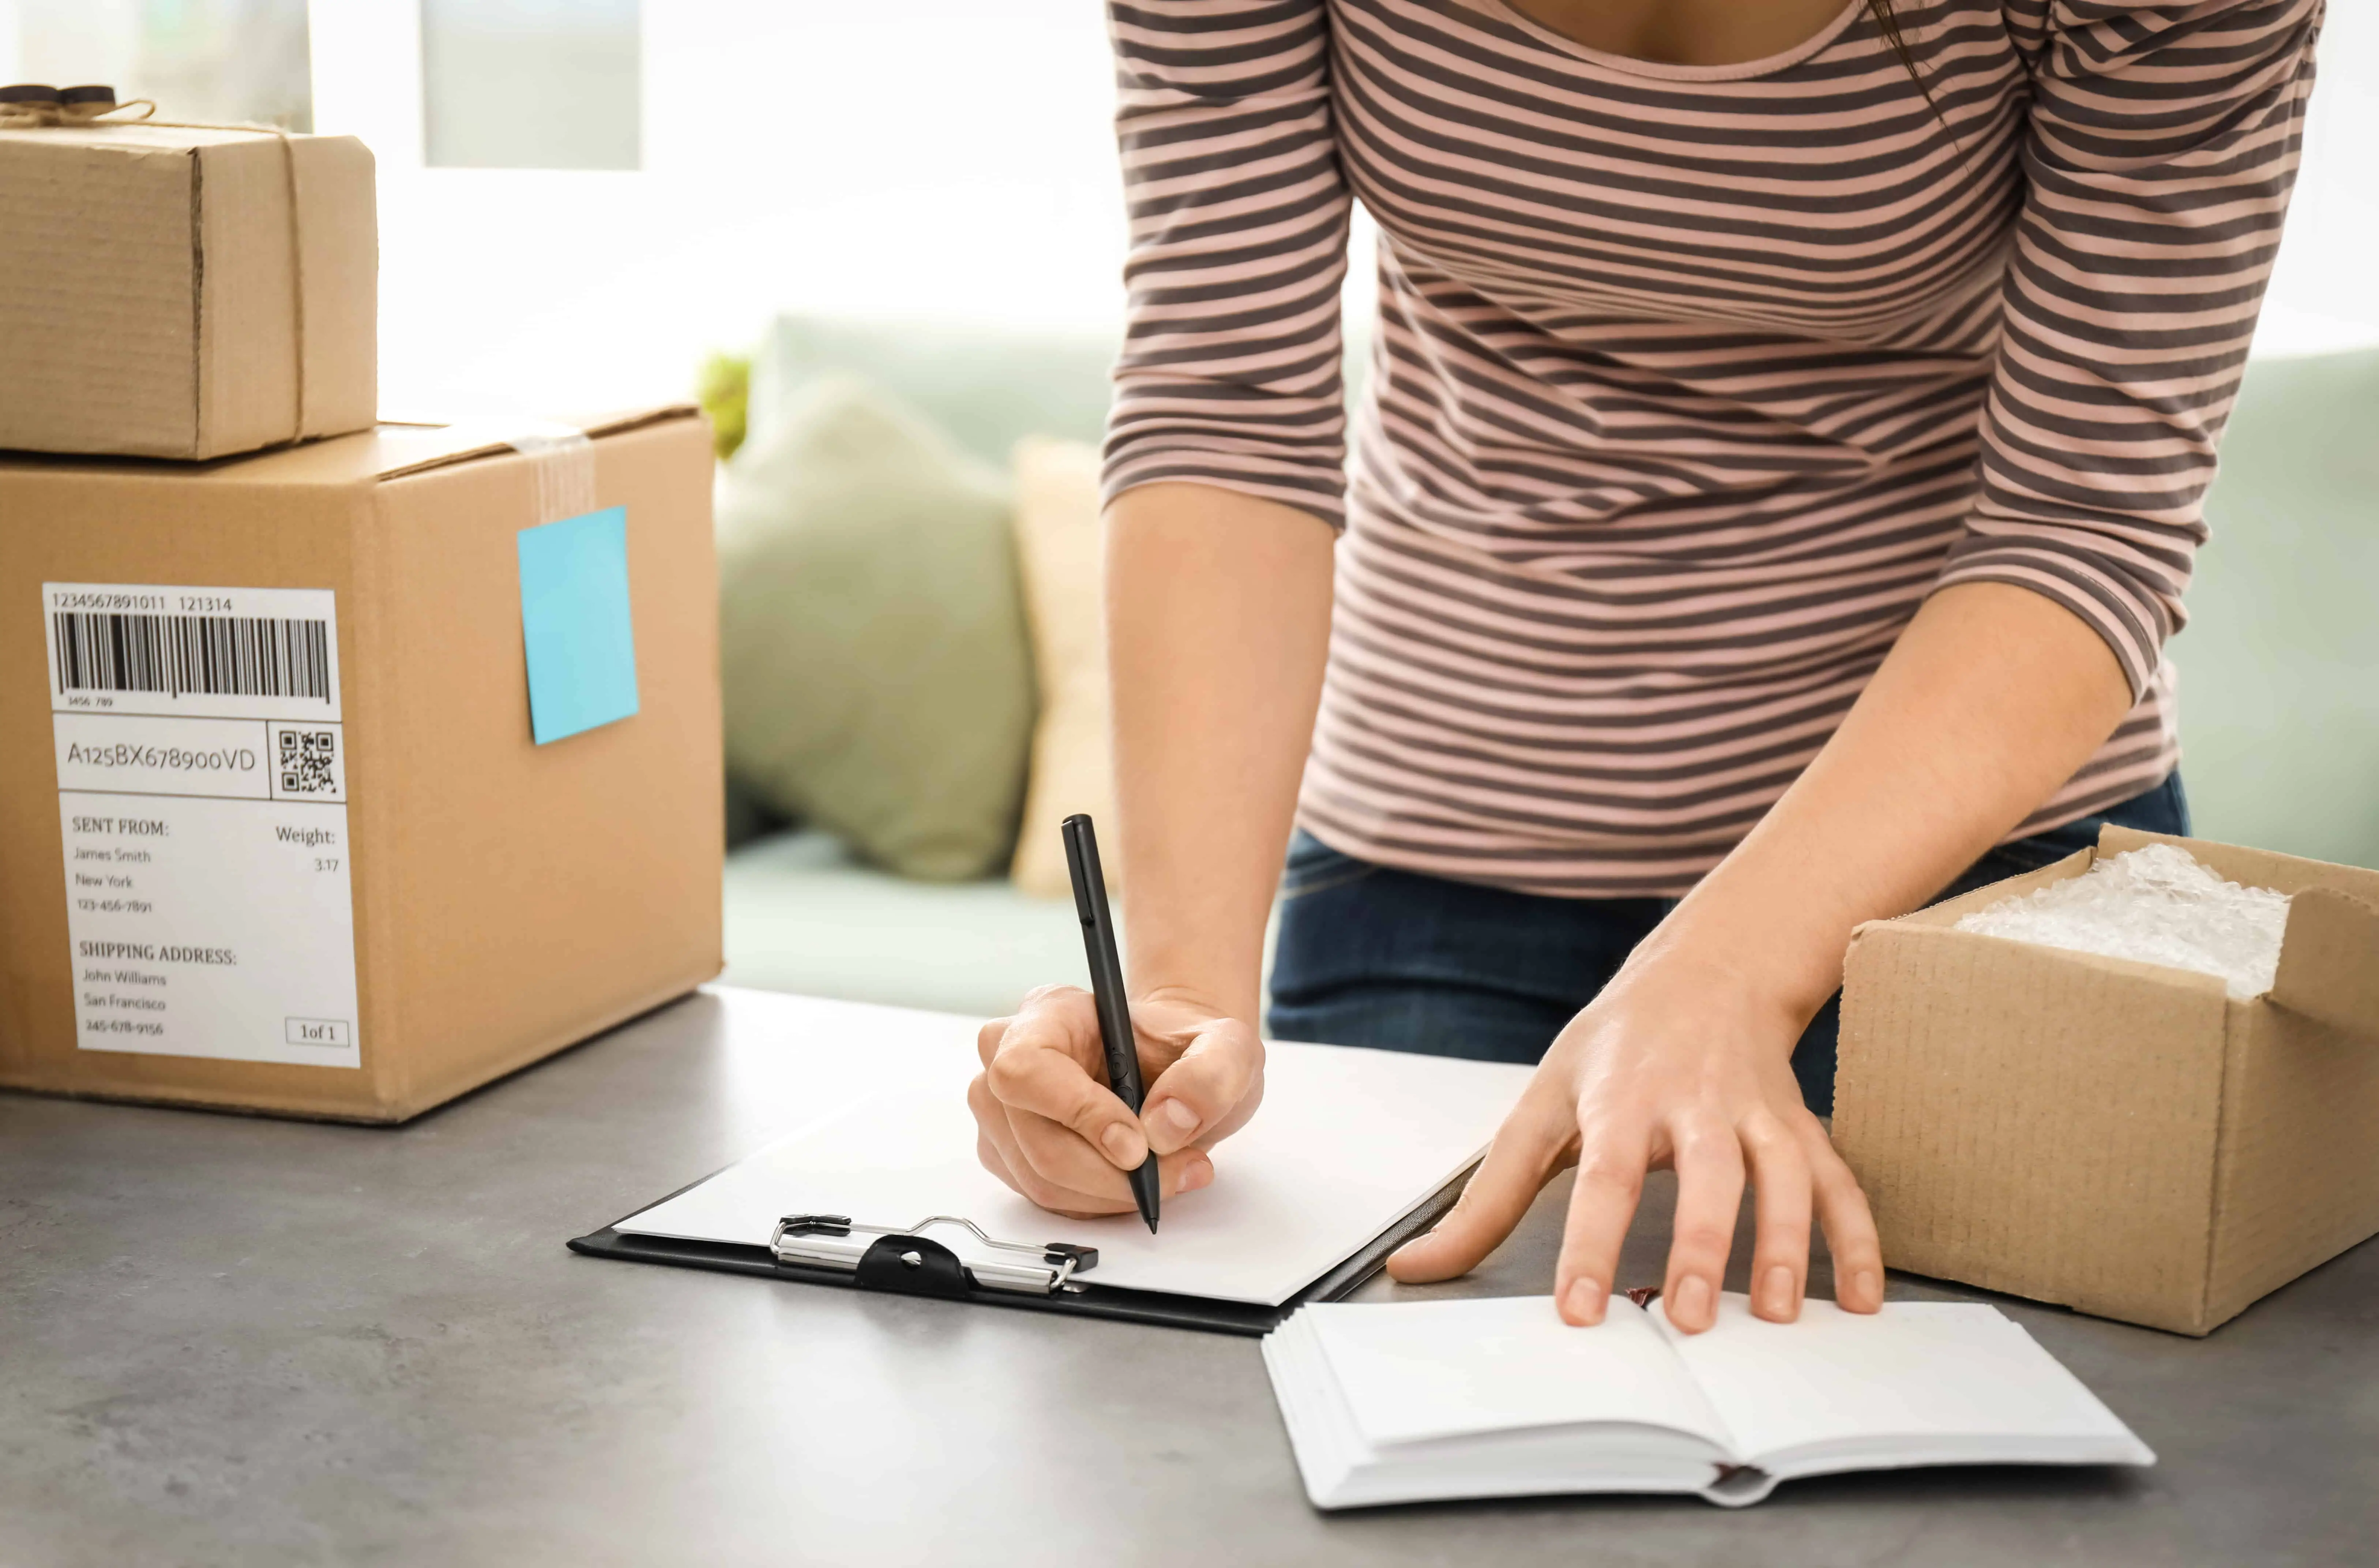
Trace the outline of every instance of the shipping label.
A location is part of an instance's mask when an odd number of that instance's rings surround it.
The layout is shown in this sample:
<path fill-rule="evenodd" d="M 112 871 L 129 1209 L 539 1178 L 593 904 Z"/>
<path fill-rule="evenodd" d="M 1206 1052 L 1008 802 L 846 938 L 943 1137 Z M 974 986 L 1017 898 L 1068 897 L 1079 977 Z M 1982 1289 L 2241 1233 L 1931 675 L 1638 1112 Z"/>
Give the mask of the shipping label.
<path fill-rule="evenodd" d="M 81 1048 L 351 1067 L 360 1067 L 345 764 L 332 591 L 45 583 L 42 597 L 78 1037 Z"/>

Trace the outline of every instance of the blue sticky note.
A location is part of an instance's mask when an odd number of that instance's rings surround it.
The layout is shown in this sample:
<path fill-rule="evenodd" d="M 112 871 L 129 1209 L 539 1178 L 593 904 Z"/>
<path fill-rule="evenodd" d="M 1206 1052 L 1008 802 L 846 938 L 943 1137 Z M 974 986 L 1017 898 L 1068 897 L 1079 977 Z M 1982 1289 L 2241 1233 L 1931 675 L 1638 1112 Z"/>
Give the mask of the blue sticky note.
<path fill-rule="evenodd" d="M 612 507 L 520 531 L 517 539 L 522 619 L 533 734 L 540 745 L 634 715 L 639 707 L 627 563 L 625 508 Z"/>

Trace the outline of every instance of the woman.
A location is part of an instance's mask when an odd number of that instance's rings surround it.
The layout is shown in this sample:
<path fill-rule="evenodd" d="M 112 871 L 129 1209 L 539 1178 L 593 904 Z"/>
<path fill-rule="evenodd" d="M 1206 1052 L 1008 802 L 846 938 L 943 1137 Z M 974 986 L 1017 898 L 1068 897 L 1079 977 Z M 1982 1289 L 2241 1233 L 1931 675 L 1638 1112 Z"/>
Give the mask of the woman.
<path fill-rule="evenodd" d="M 1600 1321 L 1645 1171 L 1673 1164 L 1680 1186 L 1664 1293 L 1681 1328 L 1711 1323 L 1745 1177 L 1757 1188 L 1753 1310 L 1780 1321 L 1798 1313 L 1813 1211 L 1827 1231 L 1842 1307 L 1877 1309 L 1882 1264 L 1866 1203 L 1817 1117 L 1832 1074 L 1830 999 L 1852 928 L 2063 851 L 2105 819 L 2182 830 L 2169 665 L 2217 435 L 2235 392 L 2293 174 L 2322 0 L 1115 0 L 1132 315 L 1108 438 L 1108 612 L 1132 1001 L 1151 1091 L 1137 1120 L 1103 1086 L 1088 999 L 1053 989 L 985 1031 L 973 1100 L 985 1164 L 1037 1203 L 1075 1213 L 1129 1209 L 1121 1170 L 1157 1152 L 1168 1192 L 1203 1187 L 1262 1097 L 1256 1017 L 1262 929 L 1287 848 L 1271 1025 L 1279 1036 L 1542 1061 L 1458 1207 L 1389 1264 L 1403 1281 L 1451 1277 L 1486 1256 L 1557 1169 L 1579 1166 L 1553 1289 L 1569 1322 Z M 1337 302 L 1352 199 L 1380 224 L 1378 348 L 1344 476 Z"/>

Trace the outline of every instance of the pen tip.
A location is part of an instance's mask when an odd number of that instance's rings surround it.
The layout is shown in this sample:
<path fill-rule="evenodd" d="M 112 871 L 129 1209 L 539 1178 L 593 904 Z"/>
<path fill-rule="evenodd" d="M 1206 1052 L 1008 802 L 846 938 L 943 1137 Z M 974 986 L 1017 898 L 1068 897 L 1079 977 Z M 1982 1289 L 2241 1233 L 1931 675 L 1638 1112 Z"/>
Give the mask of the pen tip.
<path fill-rule="evenodd" d="M 1153 1235 L 1157 1231 L 1158 1224 L 1156 1217 L 1153 1216 L 1144 1216 L 1149 1230 Z"/>

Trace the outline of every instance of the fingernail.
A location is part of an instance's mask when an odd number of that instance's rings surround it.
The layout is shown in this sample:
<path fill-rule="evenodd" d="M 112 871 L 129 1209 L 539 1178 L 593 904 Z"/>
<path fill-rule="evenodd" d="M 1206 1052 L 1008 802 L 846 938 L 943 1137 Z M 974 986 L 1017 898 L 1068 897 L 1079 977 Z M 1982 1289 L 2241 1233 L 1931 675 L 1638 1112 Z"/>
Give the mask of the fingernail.
<path fill-rule="evenodd" d="M 1136 1169 L 1146 1159 L 1146 1150 L 1141 1140 L 1134 1130 L 1125 1124 L 1116 1123 L 1109 1126 L 1101 1135 L 1100 1143 L 1111 1160 L 1121 1169 Z"/>
<path fill-rule="evenodd" d="M 1880 1303 L 1882 1297 L 1882 1282 L 1879 1274 L 1874 1270 L 1861 1270 L 1854 1275 L 1854 1285 L 1858 1297 L 1861 1301 Z"/>
<path fill-rule="evenodd" d="M 1582 1323 L 1590 1325 L 1599 1321 L 1601 1315 L 1606 1294 L 1600 1283 L 1593 1278 L 1582 1276 L 1572 1284 L 1565 1298 L 1568 1315 Z"/>
<path fill-rule="evenodd" d="M 1763 1277 L 1760 1292 L 1760 1311 L 1762 1316 L 1777 1320 L 1787 1318 L 1793 1313 L 1794 1283 L 1792 1270 L 1787 1265 L 1778 1264 L 1768 1270 Z"/>
<path fill-rule="evenodd" d="M 1202 1158 L 1189 1162 L 1184 1170 L 1181 1182 L 1181 1190 L 1186 1192 L 1201 1189 L 1211 1184 L 1214 1176 L 1214 1168 L 1209 1161 Z"/>
<path fill-rule="evenodd" d="M 1701 1276 L 1689 1274 L 1681 1281 L 1668 1297 L 1670 1316 L 1682 1327 L 1694 1328 L 1707 1326 L 1711 1319 L 1711 1292 L 1709 1283 Z"/>
<path fill-rule="evenodd" d="M 1192 1110 L 1180 1101 L 1173 1100 L 1161 1104 L 1148 1118 L 1154 1130 L 1177 1141 L 1187 1138 L 1198 1127 L 1198 1117 Z"/>

